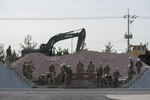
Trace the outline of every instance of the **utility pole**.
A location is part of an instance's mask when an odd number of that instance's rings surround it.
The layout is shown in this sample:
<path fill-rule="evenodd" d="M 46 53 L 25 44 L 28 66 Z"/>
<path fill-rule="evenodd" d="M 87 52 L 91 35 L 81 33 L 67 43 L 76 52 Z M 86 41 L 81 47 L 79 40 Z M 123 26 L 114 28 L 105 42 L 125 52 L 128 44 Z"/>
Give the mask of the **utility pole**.
<path fill-rule="evenodd" d="M 71 38 L 71 55 L 73 52 L 73 38 Z"/>
<path fill-rule="evenodd" d="M 133 36 L 131 32 L 130 34 L 130 24 L 132 24 L 134 20 L 135 19 L 139 16 L 134 15 L 130 15 L 129 12 L 129 8 L 127 14 L 127 15 L 124 16 L 124 18 L 127 18 L 127 33 L 123 36 L 125 36 L 125 39 L 127 39 L 127 45 L 128 49 L 127 52 L 129 52 L 130 38 L 131 40 Z"/>

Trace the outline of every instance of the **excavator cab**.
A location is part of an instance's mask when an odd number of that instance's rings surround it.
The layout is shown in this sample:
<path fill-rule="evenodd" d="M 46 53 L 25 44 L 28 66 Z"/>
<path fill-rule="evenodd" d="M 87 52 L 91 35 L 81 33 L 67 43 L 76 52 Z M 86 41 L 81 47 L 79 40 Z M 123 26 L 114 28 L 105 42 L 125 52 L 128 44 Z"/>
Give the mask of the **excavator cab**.
<path fill-rule="evenodd" d="M 129 45 L 129 52 L 128 52 L 131 56 L 138 57 L 140 56 L 138 55 L 146 55 L 146 52 L 147 50 L 145 45 Z"/>

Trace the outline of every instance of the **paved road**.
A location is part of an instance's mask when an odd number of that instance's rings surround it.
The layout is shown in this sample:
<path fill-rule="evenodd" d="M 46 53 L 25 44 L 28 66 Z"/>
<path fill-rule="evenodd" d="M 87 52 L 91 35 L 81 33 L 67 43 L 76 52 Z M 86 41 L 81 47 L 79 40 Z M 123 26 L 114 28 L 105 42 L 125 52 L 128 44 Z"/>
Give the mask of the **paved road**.
<path fill-rule="evenodd" d="M 134 89 L 136 90 L 128 89 L 0 89 L 0 100 L 135 100 L 133 99 L 140 100 L 149 100 L 150 96 L 150 90 Z"/>
<path fill-rule="evenodd" d="M 0 65 L 0 88 L 29 88 L 30 87 L 28 83 L 27 85 L 27 83 L 22 81 L 22 78 L 21 80 L 17 74 L 16 74 L 14 70 L 11 69 L 6 66 L 2 65 Z"/>

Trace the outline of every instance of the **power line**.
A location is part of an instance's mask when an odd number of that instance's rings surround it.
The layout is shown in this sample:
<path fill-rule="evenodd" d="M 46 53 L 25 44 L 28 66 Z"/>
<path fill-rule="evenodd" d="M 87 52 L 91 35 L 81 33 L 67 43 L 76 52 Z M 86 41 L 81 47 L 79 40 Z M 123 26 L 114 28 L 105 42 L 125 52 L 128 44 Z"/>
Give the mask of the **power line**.
<path fill-rule="evenodd" d="M 11 17 L 11 18 L 0 17 L 0 20 L 89 20 L 102 19 L 115 19 L 122 18 L 122 16 L 95 16 L 91 17 L 52 17 L 48 18 L 44 17 L 32 17 L 28 18 L 30 17 L 26 18 L 17 18 L 13 17 L 15 18 Z"/>
<path fill-rule="evenodd" d="M 150 16 L 138 16 L 139 19 L 150 19 Z"/>
<path fill-rule="evenodd" d="M 0 20 L 92 20 L 107 19 L 121 19 L 125 17 L 123 16 L 92 16 L 90 17 L 25 17 L 27 18 L 19 17 L 0 17 Z M 150 19 L 150 16 L 138 16 L 138 19 Z"/>

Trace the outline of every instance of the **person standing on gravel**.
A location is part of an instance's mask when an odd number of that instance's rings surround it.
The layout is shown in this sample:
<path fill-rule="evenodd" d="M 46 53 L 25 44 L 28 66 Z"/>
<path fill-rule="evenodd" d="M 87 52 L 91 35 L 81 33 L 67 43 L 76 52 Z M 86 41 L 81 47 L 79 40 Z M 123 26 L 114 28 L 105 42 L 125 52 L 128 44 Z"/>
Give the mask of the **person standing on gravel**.
<path fill-rule="evenodd" d="M 130 65 L 128 65 L 128 76 L 129 82 L 133 77 L 135 74 L 136 74 L 133 68 L 131 70 Z"/>
<path fill-rule="evenodd" d="M 101 80 L 103 73 L 103 66 L 101 62 L 100 65 L 96 70 L 97 76 L 97 86 L 99 87 L 100 82 L 102 79 Z"/>
<path fill-rule="evenodd" d="M 119 83 L 119 77 L 121 76 L 118 68 L 116 68 L 116 70 L 113 74 L 114 83 L 114 87 L 117 87 Z"/>
<path fill-rule="evenodd" d="M 77 69 L 76 70 L 77 74 L 81 74 L 78 76 L 81 78 L 84 76 L 82 75 L 84 71 L 84 66 L 81 62 L 80 59 L 77 65 Z"/>
<path fill-rule="evenodd" d="M 105 74 L 109 75 L 110 71 L 110 66 L 109 68 L 108 62 L 104 68 L 104 74 Z"/>
<path fill-rule="evenodd" d="M 54 83 L 56 73 L 55 70 L 55 65 L 53 64 L 51 65 L 50 65 L 49 69 L 50 79 L 49 77 L 49 82 L 50 84 L 54 84 L 55 82 Z"/>
<path fill-rule="evenodd" d="M 72 81 L 72 70 L 70 65 L 68 65 L 67 68 L 67 73 L 66 71 L 67 77 L 67 85 L 70 85 Z"/>
<path fill-rule="evenodd" d="M 92 62 L 91 60 L 88 65 L 87 73 L 88 72 L 89 73 L 89 77 L 92 77 L 92 75 L 95 71 L 95 67 L 93 63 Z"/>
<path fill-rule="evenodd" d="M 130 68 L 133 69 L 134 65 L 134 61 L 133 63 L 132 57 L 129 57 L 130 64 Z"/>
<path fill-rule="evenodd" d="M 140 58 L 138 58 L 136 64 L 135 65 L 137 69 L 137 73 L 140 74 L 141 70 L 141 69 L 143 66 L 142 62 L 141 62 Z"/>
<path fill-rule="evenodd" d="M 11 61 L 12 57 L 12 52 L 11 47 L 10 45 L 6 51 L 7 55 L 6 54 L 8 65 L 10 65 L 10 64 L 12 60 Z"/>
<path fill-rule="evenodd" d="M 28 61 L 27 64 L 26 68 L 27 66 L 27 79 L 31 80 L 32 78 L 33 67 L 31 63 L 31 62 Z"/>
<path fill-rule="evenodd" d="M 26 61 L 24 61 L 22 65 L 22 68 L 23 76 L 27 77 L 27 70 Z"/>
<path fill-rule="evenodd" d="M 59 83 L 62 84 L 64 83 L 65 77 L 65 72 L 66 64 L 64 63 L 60 65 L 60 71 L 59 75 L 60 73 L 60 78 Z"/>
<path fill-rule="evenodd" d="M 55 72 L 55 65 L 53 64 L 49 66 L 49 72 Z"/>

